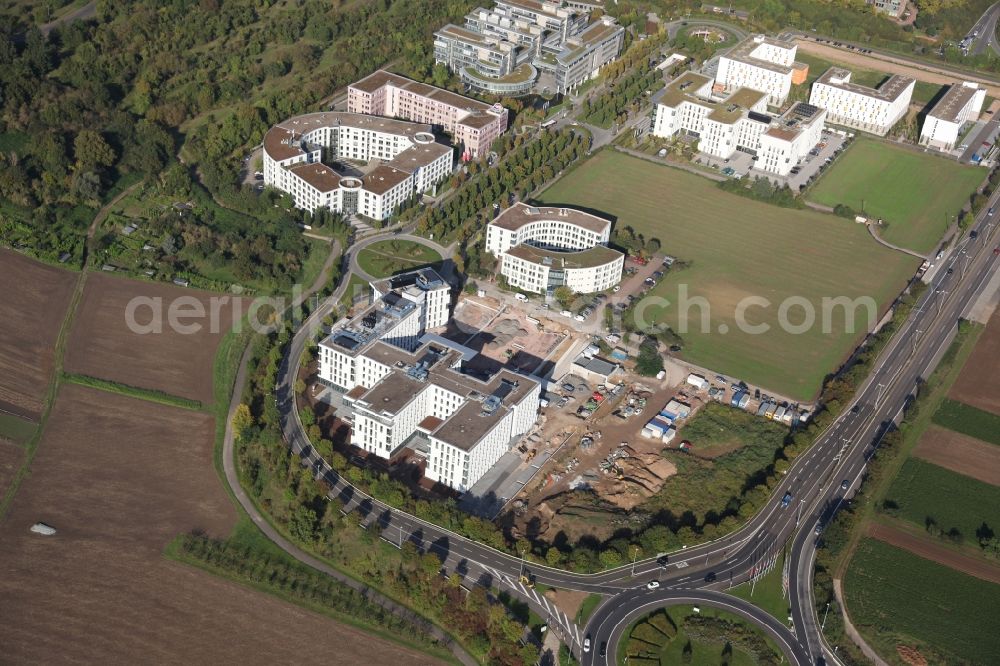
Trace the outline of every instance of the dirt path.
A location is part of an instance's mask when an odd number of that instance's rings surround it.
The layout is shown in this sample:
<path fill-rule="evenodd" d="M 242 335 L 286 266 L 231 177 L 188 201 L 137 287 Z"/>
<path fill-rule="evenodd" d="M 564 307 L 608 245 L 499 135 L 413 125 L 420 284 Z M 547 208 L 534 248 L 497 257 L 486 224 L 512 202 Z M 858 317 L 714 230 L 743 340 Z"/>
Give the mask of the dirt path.
<path fill-rule="evenodd" d="M 922 459 L 963 475 L 1000 487 L 1000 447 L 942 428 L 933 426 L 924 433 L 912 454 Z"/>
<path fill-rule="evenodd" d="M 127 188 L 121 192 L 99 209 L 88 229 L 86 238 L 84 260 L 84 271 L 85 271 L 93 249 L 93 241 L 97 231 L 100 226 L 107 217 L 113 207 L 124 198 L 129 195 L 143 183 L 140 181 Z"/>
<path fill-rule="evenodd" d="M 980 579 L 1000 584 L 1000 565 L 990 562 L 985 559 L 962 554 L 942 544 L 937 543 L 928 537 L 918 536 L 893 527 L 872 523 L 867 528 L 868 535 L 886 543 L 906 550 L 918 556 Z"/>
<path fill-rule="evenodd" d="M 882 239 L 876 230 L 874 225 L 870 223 L 866 225 L 871 236 L 880 244 L 890 249 L 900 252 L 925 260 L 930 258 L 914 251 L 898 246 L 892 244 Z"/>
<path fill-rule="evenodd" d="M 819 56 L 825 59 L 863 69 L 873 69 L 912 77 L 925 82 L 937 84 L 953 84 L 961 80 L 969 80 L 977 82 L 987 89 L 989 96 L 1000 97 L 1000 85 L 969 73 L 959 74 L 936 68 L 931 64 L 918 66 L 882 53 L 862 54 L 848 51 L 802 39 L 795 39 L 799 49 L 804 52 Z"/>

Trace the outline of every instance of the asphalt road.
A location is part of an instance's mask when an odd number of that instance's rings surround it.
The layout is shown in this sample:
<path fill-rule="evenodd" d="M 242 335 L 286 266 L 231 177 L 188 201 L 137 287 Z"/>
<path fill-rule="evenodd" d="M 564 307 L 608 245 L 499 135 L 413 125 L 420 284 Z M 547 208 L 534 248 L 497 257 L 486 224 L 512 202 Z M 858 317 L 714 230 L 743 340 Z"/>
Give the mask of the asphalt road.
<path fill-rule="evenodd" d="M 590 633 L 594 645 L 609 641 L 608 654 L 615 655 L 623 619 L 650 609 L 650 603 L 718 603 L 722 588 L 745 582 L 773 563 L 786 543 L 792 538 L 790 577 L 792 629 L 786 628 L 762 611 L 743 607 L 731 597 L 722 597 L 784 646 L 787 658 L 795 663 L 823 658 L 836 663 L 822 639 L 812 601 L 812 566 L 817 522 L 826 523 L 843 498 L 853 493 L 883 426 L 897 418 L 917 382 L 952 337 L 958 319 L 997 268 L 998 260 L 992 253 L 994 224 L 983 211 L 976 223 L 980 240 L 964 238 L 939 272 L 910 319 L 884 349 L 874 371 L 853 402 L 806 453 L 797 458 L 765 507 L 737 532 L 705 544 L 671 553 L 665 570 L 653 558 L 596 574 L 579 574 L 530 563 L 465 538 L 378 502 L 350 484 L 315 453 L 308 441 L 294 405 L 292 388 L 299 357 L 339 298 L 339 292 L 322 304 L 296 333 L 281 366 L 275 397 L 286 442 L 331 488 L 331 496 L 341 500 L 345 511 L 356 512 L 365 524 L 378 520 L 386 542 L 412 541 L 421 549 L 439 554 L 445 571 L 458 573 L 469 583 L 506 588 L 525 600 L 582 656 L 582 637 Z M 606 595 L 614 598 L 583 630 L 541 596 L 517 580 L 527 566 L 537 582 L 553 587 Z M 660 580 L 661 590 L 651 596 L 638 589 L 651 580 Z M 794 496 L 789 507 L 781 508 L 781 497 L 787 492 Z M 840 490 L 843 479 L 849 479 L 848 492 Z M 996 205 L 1000 192 L 992 197 L 990 205 Z"/>
<path fill-rule="evenodd" d="M 618 613 L 630 613 L 646 603 L 642 596 L 635 596 L 635 586 L 660 579 L 664 594 L 675 592 L 707 603 L 722 588 L 749 580 L 764 565 L 773 561 L 787 540 L 794 536 L 790 582 L 794 634 L 785 629 L 785 640 L 817 658 L 827 652 L 818 630 L 810 592 L 815 523 L 828 521 L 831 507 L 854 491 L 882 426 L 897 417 L 917 381 L 949 341 L 959 317 L 997 268 L 998 260 L 992 253 L 995 224 L 982 212 L 976 226 L 982 236 L 976 241 L 964 238 L 939 273 L 909 321 L 892 340 L 879 359 L 876 369 L 849 409 L 827 431 L 811 449 L 797 459 L 765 508 L 739 531 L 713 542 L 671 554 L 666 571 L 651 559 L 629 565 L 597 574 L 576 574 L 531 563 L 527 566 L 540 584 L 612 596 Z M 297 359 L 311 338 L 310 329 L 330 311 L 330 300 L 316 311 L 294 338 L 281 368 L 277 399 L 287 442 L 332 486 L 331 494 L 342 501 L 346 511 L 357 511 L 365 522 L 379 520 L 387 542 L 409 540 L 442 557 L 444 568 L 484 585 L 505 585 L 551 618 L 553 613 L 539 597 L 516 581 L 525 566 L 519 558 L 493 549 L 381 504 L 349 484 L 315 454 L 305 437 L 296 410 L 291 409 L 292 379 L 288 358 Z M 590 633 L 596 642 L 607 640 L 601 616 L 595 616 L 584 632 L 556 612 L 555 619 L 577 654 L 581 654 L 580 633 Z M 781 509 L 780 498 L 788 491 L 794 496 L 790 507 Z M 839 486 L 844 478 L 851 482 L 847 494 Z M 754 617 L 762 628 L 768 619 L 758 613 Z M 716 574 L 714 583 L 704 581 L 708 571 Z M 999 193 L 990 202 L 996 205 Z"/>
<path fill-rule="evenodd" d="M 996 32 L 998 19 L 1000 19 L 1000 1 L 990 6 L 967 33 L 966 37 L 972 40 L 972 45 L 968 52 L 974 55 L 980 55 L 991 49 L 996 54 L 1000 55 L 1000 44 L 997 40 Z"/>
<path fill-rule="evenodd" d="M 692 605 L 700 607 L 708 606 L 734 614 L 756 625 L 779 646 L 792 666 L 808 666 L 811 662 L 809 654 L 799 645 L 779 621 L 753 604 L 721 592 L 703 590 L 695 592 L 674 591 L 662 588 L 652 591 L 641 587 L 622 593 L 611 602 L 604 604 L 596 610 L 588 626 L 588 632 L 592 632 L 589 651 L 582 654 L 581 664 L 585 666 L 617 664 L 618 646 L 630 624 L 641 617 L 657 609 L 670 605 Z"/>

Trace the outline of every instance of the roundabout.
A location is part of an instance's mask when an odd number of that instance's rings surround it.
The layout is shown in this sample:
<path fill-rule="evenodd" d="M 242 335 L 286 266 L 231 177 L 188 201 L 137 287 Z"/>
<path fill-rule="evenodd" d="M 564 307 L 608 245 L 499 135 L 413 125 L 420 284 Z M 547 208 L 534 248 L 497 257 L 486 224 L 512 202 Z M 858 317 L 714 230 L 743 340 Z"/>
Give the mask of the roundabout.
<path fill-rule="evenodd" d="M 659 609 L 680 605 L 691 605 L 697 608 L 709 607 L 727 612 L 740 618 L 763 633 L 777 645 L 788 662 L 794 666 L 808 666 L 811 662 L 810 656 L 789 630 L 774 617 L 750 603 L 721 592 L 706 590 L 675 590 L 665 589 L 649 590 L 645 587 L 625 591 L 597 608 L 586 629 L 591 641 L 590 651 L 583 653 L 581 662 L 584 666 L 615 665 L 622 641 L 628 638 L 625 633 L 634 622 Z"/>

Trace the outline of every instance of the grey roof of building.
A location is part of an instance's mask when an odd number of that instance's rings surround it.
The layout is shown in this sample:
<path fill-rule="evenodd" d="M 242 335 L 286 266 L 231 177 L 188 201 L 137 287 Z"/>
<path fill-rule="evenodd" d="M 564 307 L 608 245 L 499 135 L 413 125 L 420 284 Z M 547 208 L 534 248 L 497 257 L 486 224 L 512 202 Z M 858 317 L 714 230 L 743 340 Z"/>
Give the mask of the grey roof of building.
<path fill-rule="evenodd" d="M 613 373 L 618 369 L 618 365 L 614 363 L 596 356 L 590 358 L 582 357 L 577 359 L 574 364 L 584 368 L 591 372 L 607 377 Z"/>
<path fill-rule="evenodd" d="M 507 254 L 532 263 L 548 266 L 552 269 L 581 269 L 602 266 L 623 258 L 624 255 L 620 252 L 602 245 L 598 245 L 584 250 L 576 251 L 560 251 L 550 250 L 526 244 L 520 244 L 507 250 Z"/>
<path fill-rule="evenodd" d="M 845 68 L 831 67 L 819 77 L 815 83 L 822 84 L 889 102 L 894 101 L 901 96 L 906 89 L 915 84 L 915 79 L 897 74 L 893 74 L 876 88 L 872 88 L 842 80 L 850 77 L 851 72 Z"/>
<path fill-rule="evenodd" d="M 960 84 L 952 84 L 947 91 L 929 111 L 928 116 L 955 123 L 959 120 L 959 115 L 976 93 L 980 90 L 978 86 L 974 88 Z"/>
<path fill-rule="evenodd" d="M 582 211 L 570 208 L 535 206 L 529 206 L 521 201 L 500 213 L 490 224 L 509 230 L 516 230 L 531 222 L 546 220 L 558 221 L 573 224 L 592 231 L 599 233 L 609 230 L 611 225 L 610 221 Z"/>
<path fill-rule="evenodd" d="M 430 435 L 467 452 L 504 417 L 511 407 L 519 403 L 537 384 L 536 380 L 503 369 L 485 381 L 463 373 L 455 365 L 462 359 L 462 351 L 455 349 L 445 349 L 430 366 L 424 379 L 416 379 L 408 371 L 420 362 L 435 343 L 427 342 L 411 353 L 380 342 L 372 346 L 365 356 L 380 355 L 373 358 L 392 366 L 392 371 L 360 397 L 360 402 L 367 403 L 372 411 L 396 414 L 431 383 L 462 397 L 467 401 L 432 431 Z M 506 384 L 510 390 L 500 399 L 498 407 L 492 413 L 484 409 L 485 400 Z"/>

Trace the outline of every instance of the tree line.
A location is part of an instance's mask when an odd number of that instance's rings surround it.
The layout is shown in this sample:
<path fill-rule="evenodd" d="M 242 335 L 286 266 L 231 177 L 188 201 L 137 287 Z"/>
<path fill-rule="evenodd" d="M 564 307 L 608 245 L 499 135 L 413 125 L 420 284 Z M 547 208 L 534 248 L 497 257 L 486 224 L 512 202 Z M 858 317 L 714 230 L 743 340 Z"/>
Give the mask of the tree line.
<path fill-rule="evenodd" d="M 379 511 L 343 513 L 340 500 L 328 498 L 330 488 L 314 476 L 286 446 L 280 430 L 280 414 L 273 398 L 278 369 L 291 335 L 290 323 L 271 334 L 257 339 L 252 352 L 251 375 L 233 424 L 236 437 L 236 461 L 243 486 L 279 529 L 300 545 L 431 619 L 457 638 L 471 652 L 488 663 L 509 666 L 525 666 L 536 663 L 539 651 L 532 643 L 521 643 L 523 628 L 519 618 L 475 584 L 466 592 L 458 575 L 441 576 L 441 556 L 412 541 L 409 535 L 399 535 L 401 548 L 381 538 L 384 518 Z M 507 548 L 501 533 L 492 523 L 459 512 L 453 501 L 415 500 L 403 485 L 382 474 L 350 464 L 330 441 L 312 440 L 335 469 L 371 496 L 484 543 Z M 319 434 L 314 423 L 309 423 L 312 438 Z"/>
<path fill-rule="evenodd" d="M 429 209 L 417 219 L 416 230 L 422 234 L 433 234 L 434 238 L 446 241 L 454 239 L 465 242 L 483 229 L 496 212 L 494 206 L 507 206 L 511 195 L 522 201 L 533 192 L 553 179 L 581 157 L 587 150 L 588 140 L 582 135 L 567 129 L 541 132 L 537 139 L 519 135 L 506 134 L 495 142 L 494 150 L 499 156 L 499 163 L 493 168 L 486 168 L 477 163 L 470 163 L 464 172 L 453 176 L 450 186 L 461 189 L 439 206 Z"/>

